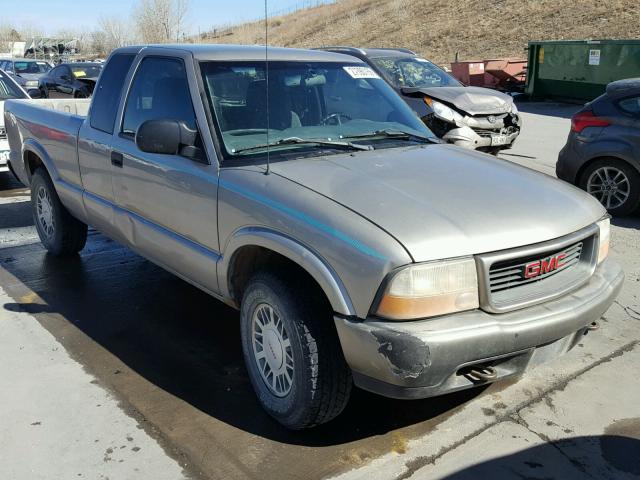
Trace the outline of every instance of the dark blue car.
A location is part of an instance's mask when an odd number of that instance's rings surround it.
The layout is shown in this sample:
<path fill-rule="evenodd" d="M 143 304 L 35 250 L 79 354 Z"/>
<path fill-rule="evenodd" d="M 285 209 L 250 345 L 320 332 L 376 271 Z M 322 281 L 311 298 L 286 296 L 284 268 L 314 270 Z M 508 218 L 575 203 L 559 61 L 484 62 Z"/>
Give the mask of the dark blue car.
<path fill-rule="evenodd" d="M 556 167 L 556 173 L 558 177 L 576 185 L 596 197 L 612 215 L 628 215 L 637 211 L 640 206 L 640 78 L 616 81 L 609 84 L 606 89 L 606 93 L 587 104 L 573 116 L 569 135 L 566 144 L 560 152 Z"/>

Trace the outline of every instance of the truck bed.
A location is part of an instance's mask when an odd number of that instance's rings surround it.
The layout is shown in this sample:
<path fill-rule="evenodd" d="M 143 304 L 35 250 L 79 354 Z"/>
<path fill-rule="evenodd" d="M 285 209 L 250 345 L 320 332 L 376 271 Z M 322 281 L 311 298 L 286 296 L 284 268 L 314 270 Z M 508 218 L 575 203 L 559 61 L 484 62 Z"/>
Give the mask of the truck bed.
<path fill-rule="evenodd" d="M 89 110 L 90 99 L 44 99 L 40 100 L 9 100 L 5 102 L 5 123 L 11 149 L 11 163 L 18 176 L 26 185 L 29 181 L 29 173 L 25 167 L 25 162 L 20 147 L 33 150 L 46 163 L 51 175 L 77 186 L 81 186 L 77 154 L 78 133 Z"/>

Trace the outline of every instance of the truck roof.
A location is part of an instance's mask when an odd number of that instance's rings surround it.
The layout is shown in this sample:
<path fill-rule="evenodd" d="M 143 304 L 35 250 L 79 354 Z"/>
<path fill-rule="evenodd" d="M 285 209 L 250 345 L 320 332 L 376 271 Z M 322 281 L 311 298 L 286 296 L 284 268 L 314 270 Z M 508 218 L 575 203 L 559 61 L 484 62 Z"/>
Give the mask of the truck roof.
<path fill-rule="evenodd" d="M 364 57 L 375 58 L 380 58 L 393 56 L 394 57 L 414 57 L 417 55 L 413 51 L 403 48 L 361 48 L 346 46 L 330 46 L 320 48 L 319 50 L 335 52 L 335 53 L 342 52 L 349 55 L 354 55 L 360 58 Z"/>
<path fill-rule="evenodd" d="M 146 45 L 123 47 L 118 49 L 113 53 L 122 52 L 138 52 L 145 48 L 180 50 L 192 53 L 195 59 L 200 61 L 213 60 L 235 60 L 256 61 L 265 60 L 265 46 L 256 45 L 252 46 L 244 45 L 210 44 L 159 44 L 157 45 Z M 268 47 L 268 56 L 270 61 L 304 61 L 327 62 L 359 62 L 359 59 L 342 54 L 317 50 L 300 49 L 277 47 Z"/>

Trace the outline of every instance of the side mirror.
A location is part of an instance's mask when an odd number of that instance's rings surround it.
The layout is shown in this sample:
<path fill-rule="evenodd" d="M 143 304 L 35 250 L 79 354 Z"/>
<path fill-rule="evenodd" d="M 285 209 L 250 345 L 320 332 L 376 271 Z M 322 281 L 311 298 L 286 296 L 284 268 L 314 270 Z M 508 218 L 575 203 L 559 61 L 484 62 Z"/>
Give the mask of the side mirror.
<path fill-rule="evenodd" d="M 198 159 L 201 151 L 195 145 L 198 131 L 189 129 L 183 122 L 178 122 L 174 120 L 149 120 L 142 123 L 138 128 L 135 137 L 135 142 L 137 146 L 141 151 L 149 153 L 176 155 L 181 155 L 189 158 Z"/>
<path fill-rule="evenodd" d="M 42 92 L 38 89 L 29 89 L 27 92 L 30 98 L 34 99 L 38 99 L 42 98 Z"/>

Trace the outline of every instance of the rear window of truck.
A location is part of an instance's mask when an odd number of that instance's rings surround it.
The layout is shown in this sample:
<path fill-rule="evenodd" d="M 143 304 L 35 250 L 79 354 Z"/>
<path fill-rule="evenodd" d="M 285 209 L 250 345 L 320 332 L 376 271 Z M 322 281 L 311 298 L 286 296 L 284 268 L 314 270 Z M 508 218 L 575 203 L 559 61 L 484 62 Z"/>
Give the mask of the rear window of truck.
<path fill-rule="evenodd" d="M 118 54 L 113 56 L 106 66 L 102 74 L 98 87 L 94 93 L 91 110 L 90 124 L 92 128 L 111 134 L 113 133 L 116 115 L 125 78 L 127 74 L 135 56 L 134 54 Z"/>

